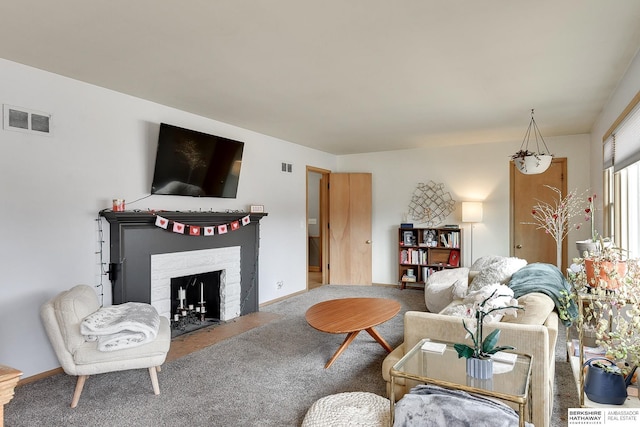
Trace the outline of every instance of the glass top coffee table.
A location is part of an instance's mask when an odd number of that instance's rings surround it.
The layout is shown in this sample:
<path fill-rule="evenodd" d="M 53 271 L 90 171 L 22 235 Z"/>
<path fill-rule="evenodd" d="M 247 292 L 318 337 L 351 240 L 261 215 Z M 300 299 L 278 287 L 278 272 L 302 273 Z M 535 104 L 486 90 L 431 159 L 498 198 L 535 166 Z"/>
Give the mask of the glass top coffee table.
<path fill-rule="evenodd" d="M 427 339 L 422 339 L 391 368 L 390 373 L 391 386 L 390 397 L 391 410 L 390 417 L 392 426 L 395 407 L 395 378 L 402 378 L 419 383 L 431 384 L 450 389 L 459 390 L 505 401 L 512 402 L 518 405 L 519 419 L 519 426 L 524 427 L 525 423 L 525 409 L 528 405 L 528 419 L 531 420 L 531 395 L 530 384 L 532 357 L 528 355 L 517 354 L 514 363 L 509 362 L 503 363 L 494 361 L 494 373 L 492 378 L 484 380 L 470 377 L 466 374 L 466 359 L 458 357 L 452 343 L 441 342 L 445 344 L 444 353 L 422 350 L 424 342 L 437 342 Z"/>

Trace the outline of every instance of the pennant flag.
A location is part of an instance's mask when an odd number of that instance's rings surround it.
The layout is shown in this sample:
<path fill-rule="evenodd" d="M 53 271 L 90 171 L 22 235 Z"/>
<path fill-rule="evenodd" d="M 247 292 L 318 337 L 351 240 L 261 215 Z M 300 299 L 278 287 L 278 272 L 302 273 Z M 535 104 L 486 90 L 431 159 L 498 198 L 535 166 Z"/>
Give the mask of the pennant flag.
<path fill-rule="evenodd" d="M 183 234 L 184 234 L 185 225 L 180 223 L 174 222 L 172 231 L 176 233 Z"/>
<path fill-rule="evenodd" d="M 200 234 L 200 227 L 198 226 L 189 226 L 189 235 L 194 236 L 199 236 Z"/>
<path fill-rule="evenodd" d="M 225 224 L 218 226 L 218 234 L 223 234 L 227 233 L 227 225 Z"/>
<path fill-rule="evenodd" d="M 169 222 L 167 219 L 160 216 L 157 216 L 155 223 L 156 226 L 165 229 L 167 229 Z"/>
<path fill-rule="evenodd" d="M 243 217 L 241 221 L 243 226 L 245 226 L 249 224 L 250 222 L 250 215 L 246 215 L 248 216 Z"/>
<path fill-rule="evenodd" d="M 231 230 L 234 231 L 239 229 L 240 228 L 240 224 L 238 220 L 234 221 L 230 224 L 231 226 Z"/>
<path fill-rule="evenodd" d="M 211 226 L 207 227 L 204 227 L 204 235 L 206 236 L 210 236 L 214 235 L 214 233 L 215 227 Z"/>

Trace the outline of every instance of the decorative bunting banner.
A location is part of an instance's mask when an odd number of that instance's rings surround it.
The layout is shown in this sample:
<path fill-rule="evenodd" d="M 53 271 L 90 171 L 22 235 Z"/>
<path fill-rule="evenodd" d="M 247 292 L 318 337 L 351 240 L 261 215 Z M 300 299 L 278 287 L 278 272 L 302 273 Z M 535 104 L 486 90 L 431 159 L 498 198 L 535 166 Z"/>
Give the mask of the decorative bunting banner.
<path fill-rule="evenodd" d="M 227 224 L 214 225 L 208 226 L 190 225 L 177 222 L 158 215 L 156 215 L 155 225 L 160 228 L 180 234 L 185 234 L 191 236 L 213 236 L 217 234 L 225 234 L 231 231 L 239 230 L 241 226 L 245 226 L 251 223 L 250 214 L 240 219 L 232 221 Z"/>
<path fill-rule="evenodd" d="M 174 222 L 173 225 L 173 232 L 181 234 L 184 234 L 184 231 L 185 225 L 177 222 Z"/>
<path fill-rule="evenodd" d="M 158 227 L 165 229 L 167 229 L 169 222 L 167 219 L 160 216 L 157 216 L 155 224 Z"/>

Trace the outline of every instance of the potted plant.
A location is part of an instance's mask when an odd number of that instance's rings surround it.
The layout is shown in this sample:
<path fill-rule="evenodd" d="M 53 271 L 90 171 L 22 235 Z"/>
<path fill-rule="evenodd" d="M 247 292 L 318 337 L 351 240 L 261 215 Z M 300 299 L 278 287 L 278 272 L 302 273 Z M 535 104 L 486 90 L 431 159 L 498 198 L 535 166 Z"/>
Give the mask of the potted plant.
<path fill-rule="evenodd" d="M 585 221 L 590 223 L 591 229 L 591 237 L 588 239 L 580 241 L 576 241 L 576 247 L 580 256 L 584 256 L 585 252 L 588 254 L 593 254 L 599 252 L 603 246 L 610 246 L 612 242 L 609 238 L 601 238 L 595 228 L 595 205 L 596 193 L 587 198 L 587 206 L 584 210 L 585 214 Z"/>
<path fill-rule="evenodd" d="M 475 304 L 474 309 L 475 325 L 468 326 L 463 318 L 463 326 L 473 342 L 473 346 L 465 344 L 454 344 L 454 347 L 458 354 L 458 358 L 465 357 L 467 360 L 467 374 L 472 377 L 484 379 L 491 378 L 493 374 L 493 363 L 491 356 L 499 351 L 508 350 L 514 350 L 513 346 L 497 346 L 500 334 L 500 329 L 495 329 L 484 338 L 483 327 L 485 322 L 492 313 L 503 310 L 503 314 L 516 314 L 518 309 L 524 309 L 517 305 L 517 300 L 511 298 L 507 306 L 499 305 L 498 298 L 506 297 L 503 295 L 495 295 L 498 291 L 496 288 L 490 296 Z"/>
<path fill-rule="evenodd" d="M 554 155 L 543 153 L 534 152 L 527 150 L 523 150 L 521 149 L 511 156 L 517 169 L 524 174 L 538 174 L 544 172 L 547 168 L 548 170 Z"/>
<path fill-rule="evenodd" d="M 636 365 L 625 376 L 620 368 L 611 360 L 604 358 L 592 358 L 583 363 L 587 370 L 584 387 L 584 391 L 588 398 L 595 402 L 606 404 L 622 405 L 625 401 L 628 395 L 627 388 L 630 384 L 636 368 Z"/>
<path fill-rule="evenodd" d="M 595 332 L 596 344 L 604 349 L 606 357 L 612 361 L 618 367 L 608 369 L 618 371 L 621 376 L 629 375 L 640 362 L 640 258 L 628 259 L 624 262 L 625 272 L 605 267 L 609 263 L 621 263 L 621 249 L 604 246 L 600 254 L 590 254 L 588 258 L 575 260 L 578 265 L 584 264 L 587 260 L 593 263 L 594 277 L 588 276 L 586 267 L 573 274 L 572 280 L 575 287 L 574 291 L 588 295 L 583 310 L 583 317 L 580 321 L 581 325 L 587 323 L 595 325 Z"/>
<path fill-rule="evenodd" d="M 602 238 L 598 245 L 598 251 L 584 253 L 584 258 L 578 259 L 578 263 L 583 265 L 585 276 L 585 284 L 589 287 L 604 290 L 609 290 L 618 288 L 621 284 L 626 274 L 627 264 L 624 259 L 622 250 L 612 245 L 605 245 Z"/>

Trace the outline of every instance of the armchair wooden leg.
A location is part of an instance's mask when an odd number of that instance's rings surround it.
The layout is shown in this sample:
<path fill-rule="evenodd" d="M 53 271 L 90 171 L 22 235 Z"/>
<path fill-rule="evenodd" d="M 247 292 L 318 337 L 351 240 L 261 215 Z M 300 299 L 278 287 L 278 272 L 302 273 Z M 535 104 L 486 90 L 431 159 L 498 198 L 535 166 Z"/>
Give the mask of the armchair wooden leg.
<path fill-rule="evenodd" d="M 77 405 L 81 394 L 85 383 L 87 378 L 90 376 L 86 375 L 80 375 L 78 377 L 74 393 L 71 404 L 71 408 L 75 408 Z"/>
<path fill-rule="evenodd" d="M 154 392 L 155 395 L 159 395 L 160 393 L 157 375 L 157 368 L 159 367 L 149 367 L 149 372 Z"/>

